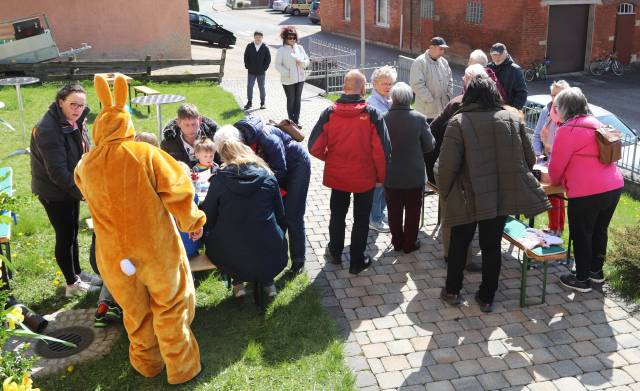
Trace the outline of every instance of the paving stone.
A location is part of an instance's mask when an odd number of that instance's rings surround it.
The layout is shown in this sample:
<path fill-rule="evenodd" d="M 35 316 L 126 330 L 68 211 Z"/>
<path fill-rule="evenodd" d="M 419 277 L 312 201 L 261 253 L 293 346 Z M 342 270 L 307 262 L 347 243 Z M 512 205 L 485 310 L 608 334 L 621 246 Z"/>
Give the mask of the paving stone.
<path fill-rule="evenodd" d="M 583 373 L 583 371 L 576 363 L 571 360 L 565 360 L 561 361 L 554 362 L 549 364 L 552 368 L 559 376 L 564 377 L 569 377 L 577 375 Z"/>
<path fill-rule="evenodd" d="M 392 333 L 389 329 L 382 329 L 380 330 L 376 330 L 368 331 L 367 334 L 368 338 L 370 339 L 372 343 L 379 343 L 386 342 L 394 340 L 394 337 Z"/>
<path fill-rule="evenodd" d="M 543 364 L 556 361 L 555 357 L 553 356 L 547 348 L 541 348 L 537 349 L 526 351 L 531 356 L 533 364 Z"/>
<path fill-rule="evenodd" d="M 640 346 L 640 339 L 639 339 L 632 334 L 623 334 L 621 335 L 615 335 L 614 338 L 618 345 L 622 347 L 623 348 L 631 348 Z"/>
<path fill-rule="evenodd" d="M 577 353 L 578 355 L 583 356 L 590 356 L 595 355 L 600 353 L 600 351 L 594 344 L 589 341 L 585 341 L 581 342 L 577 342 L 570 345 Z"/>
<path fill-rule="evenodd" d="M 603 338 L 592 340 L 592 343 L 602 352 L 612 352 L 618 350 L 618 345 L 614 337 L 606 337 L 604 338 Z"/>
<path fill-rule="evenodd" d="M 462 361 L 458 361 L 453 363 L 454 367 L 461 377 L 468 376 L 472 376 L 482 374 L 486 371 L 482 368 L 477 360 L 464 360 Z"/>
<path fill-rule="evenodd" d="M 442 348 L 453 347 L 458 345 L 459 339 L 458 335 L 454 333 L 448 333 L 444 334 L 439 334 L 432 336 L 435 341 L 438 347 Z"/>
<path fill-rule="evenodd" d="M 413 346 L 411 344 L 408 340 L 397 340 L 395 341 L 386 342 L 386 345 L 389 351 L 392 355 L 402 354 L 406 354 L 414 352 Z"/>
<path fill-rule="evenodd" d="M 392 372 L 388 372 L 377 374 L 375 375 L 377 380 L 380 387 L 384 389 L 389 388 L 397 388 L 401 386 L 404 381 L 404 377 L 401 371 L 394 371 Z"/>
<path fill-rule="evenodd" d="M 411 368 L 411 366 L 404 355 L 393 355 L 395 356 L 381 357 L 381 361 L 386 371 L 399 371 Z"/>
<path fill-rule="evenodd" d="M 506 363 L 501 358 L 497 357 L 482 357 L 478 359 L 478 361 L 486 373 L 487 372 L 502 371 L 508 368 Z"/>
<path fill-rule="evenodd" d="M 412 338 L 409 340 L 415 351 L 425 350 L 429 349 L 433 345 L 431 336 L 425 336 L 423 337 L 416 337 Z"/>
<path fill-rule="evenodd" d="M 532 334 L 528 335 L 523 336 L 527 342 L 533 348 L 539 348 L 548 347 L 554 345 L 554 342 L 545 334 Z"/>
<path fill-rule="evenodd" d="M 589 328 L 585 327 L 574 327 L 576 328 L 571 328 L 567 329 L 567 332 L 577 341 L 586 341 L 596 339 L 597 337 Z"/>
<path fill-rule="evenodd" d="M 479 358 L 484 356 L 484 354 L 478 346 L 474 344 L 465 345 L 457 346 L 454 348 L 461 360 L 467 360 Z"/>
<path fill-rule="evenodd" d="M 408 385 L 421 385 L 424 391 L 424 384 L 432 381 L 433 380 L 427 368 L 425 367 L 420 368 L 413 368 L 402 371 L 403 375 L 405 378 L 405 383 Z"/>
<path fill-rule="evenodd" d="M 458 377 L 458 374 L 453 365 L 449 364 L 437 364 L 428 367 L 430 373 L 434 380 L 448 380 L 453 379 Z"/>
<path fill-rule="evenodd" d="M 617 334 L 624 334 L 633 332 L 638 331 L 631 323 L 626 320 L 622 319 L 624 320 L 612 321 L 614 322 L 609 322 L 609 325 L 613 331 Z"/>
<path fill-rule="evenodd" d="M 361 356 L 353 356 L 351 357 L 346 357 L 345 361 L 347 365 L 351 370 L 355 372 L 370 369 L 367 359 Z"/>
<path fill-rule="evenodd" d="M 603 353 L 597 356 L 597 357 L 603 364 L 605 368 L 621 368 L 630 364 L 617 352 L 610 352 L 608 353 Z"/>
<path fill-rule="evenodd" d="M 498 340 L 491 341 L 487 341 L 486 343 L 480 343 L 480 347 L 487 356 L 497 356 L 502 355 L 508 353 L 508 351 L 502 342 Z"/>
<path fill-rule="evenodd" d="M 620 369 L 607 369 L 599 373 L 612 385 L 615 386 L 620 386 L 629 384 L 634 383 L 634 379 L 630 376 L 624 370 Z"/>
<path fill-rule="evenodd" d="M 596 358 L 597 357 L 590 356 L 586 357 L 580 357 L 573 359 L 574 363 L 581 368 L 583 372 L 587 373 L 588 372 L 593 372 L 603 370 L 604 366 L 601 361 Z"/>
<path fill-rule="evenodd" d="M 548 348 L 552 355 L 558 360 L 565 360 L 574 358 L 578 357 L 578 353 L 569 345 L 559 345 L 555 346 L 549 346 Z"/>
<path fill-rule="evenodd" d="M 633 365 L 628 366 L 621 368 L 636 381 L 640 382 L 640 364 L 635 364 Z"/>
<path fill-rule="evenodd" d="M 509 386 L 509 384 L 505 378 L 501 374 L 497 372 L 489 373 L 477 376 L 478 381 L 480 382 L 484 390 L 495 390 L 504 388 Z"/>
<path fill-rule="evenodd" d="M 507 381 L 513 386 L 524 385 L 530 383 L 532 379 L 531 375 L 525 369 L 519 368 L 521 369 L 513 369 L 507 370 L 502 372 L 502 374 Z"/>
<path fill-rule="evenodd" d="M 444 348 L 440 349 L 437 349 L 430 352 L 434 359 L 439 363 L 452 363 L 460 360 L 460 359 L 456 352 L 453 348 Z"/>
<path fill-rule="evenodd" d="M 577 376 L 577 378 L 587 390 L 595 390 L 602 389 L 606 388 L 610 386 L 610 384 L 600 373 L 596 372 L 592 372 L 588 373 L 585 373 Z"/>
<path fill-rule="evenodd" d="M 417 334 L 414 328 L 410 326 L 403 326 L 399 327 L 391 328 L 391 332 L 396 339 L 409 339 L 417 336 Z"/>
<path fill-rule="evenodd" d="M 508 324 L 501 326 L 502 330 L 506 333 L 507 336 L 512 338 L 515 337 L 520 337 L 528 334 L 529 332 L 528 331 L 522 324 L 518 323 L 511 323 L 513 324 Z"/>
<path fill-rule="evenodd" d="M 618 351 L 619 354 L 630 364 L 636 364 L 640 363 L 640 349 L 636 348 L 632 348 L 630 349 L 626 349 Z"/>
<path fill-rule="evenodd" d="M 370 371 L 361 371 L 355 373 L 356 379 L 356 385 L 360 388 L 366 387 L 369 386 L 377 385 L 377 381 L 375 375 Z"/>
<path fill-rule="evenodd" d="M 382 373 L 385 372 L 384 366 L 382 364 L 381 360 L 378 358 L 370 358 L 366 360 L 369 366 L 369 367 L 374 374 Z"/>
<path fill-rule="evenodd" d="M 456 391 L 476 391 L 482 387 L 478 380 L 472 376 L 467 376 L 469 377 L 464 377 L 456 379 L 450 380 L 453 386 Z"/>
<path fill-rule="evenodd" d="M 393 316 L 387 316 L 385 317 L 373 319 L 374 324 L 377 329 L 381 329 L 397 327 L 398 326 L 397 322 Z"/>
<path fill-rule="evenodd" d="M 557 388 L 562 391 L 582 391 L 587 389 L 582 385 L 578 379 L 571 377 L 562 377 L 564 378 L 557 379 L 552 381 Z"/>
<path fill-rule="evenodd" d="M 539 382 L 530 384 L 526 387 L 531 391 L 559 391 L 557 387 L 550 381 L 542 381 L 544 382 Z"/>
<path fill-rule="evenodd" d="M 555 379 L 560 377 L 553 369 L 550 364 L 543 364 L 539 365 L 535 365 L 529 369 L 530 372 L 535 382 L 542 382 Z"/>
<path fill-rule="evenodd" d="M 362 352 L 361 346 L 356 342 L 349 342 L 344 344 L 343 349 L 346 357 L 347 356 L 353 356 L 361 354 Z"/>
<path fill-rule="evenodd" d="M 424 367 L 437 364 L 436 363 L 435 359 L 431 356 L 430 352 L 422 351 L 418 352 L 411 353 L 406 356 L 412 368 Z"/>
<path fill-rule="evenodd" d="M 554 344 L 570 344 L 575 342 L 575 340 L 569 333 L 564 330 L 553 330 L 546 333 L 545 334 L 553 343 Z"/>
<path fill-rule="evenodd" d="M 388 356 L 390 355 L 386 345 L 383 343 L 377 343 L 375 344 L 371 344 L 362 346 L 362 350 L 366 358 L 376 358 Z"/>
<path fill-rule="evenodd" d="M 429 383 L 427 385 L 428 390 L 431 391 L 456 391 L 451 382 L 444 380 L 446 381 L 440 381 Z"/>

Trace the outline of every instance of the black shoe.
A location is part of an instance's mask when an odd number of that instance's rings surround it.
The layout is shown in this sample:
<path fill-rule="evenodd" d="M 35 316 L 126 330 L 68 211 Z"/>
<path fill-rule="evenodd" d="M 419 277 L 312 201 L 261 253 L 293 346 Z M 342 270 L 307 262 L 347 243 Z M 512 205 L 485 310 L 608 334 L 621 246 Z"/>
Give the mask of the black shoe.
<path fill-rule="evenodd" d="M 370 256 L 366 256 L 362 263 L 356 264 L 351 263 L 349 269 L 349 273 L 352 274 L 356 275 L 365 270 L 371 265 L 372 261 L 372 260 Z"/>
<path fill-rule="evenodd" d="M 582 281 L 578 280 L 576 276 L 571 274 L 565 274 L 560 277 L 560 282 L 565 286 L 571 289 L 581 292 L 586 293 L 592 290 L 590 280 Z"/>
<path fill-rule="evenodd" d="M 488 313 L 493 311 L 493 303 L 488 303 L 483 301 L 480 297 L 479 292 L 477 292 L 475 296 L 475 299 L 480 308 L 482 312 Z"/>
<path fill-rule="evenodd" d="M 412 247 L 408 249 L 404 249 L 404 251 L 407 255 L 408 254 L 419 249 L 421 245 L 421 244 L 420 240 L 416 240 L 413 246 L 414 247 Z"/>
<path fill-rule="evenodd" d="M 604 275 L 602 270 L 598 271 L 600 272 L 590 272 L 590 278 L 589 278 L 592 283 L 596 283 L 599 284 L 604 283 L 605 280 Z"/>
<path fill-rule="evenodd" d="M 294 278 L 300 274 L 304 273 L 304 263 L 300 263 L 296 262 L 297 263 L 293 263 L 290 269 L 287 274 L 289 278 Z"/>
<path fill-rule="evenodd" d="M 482 272 L 482 264 L 478 263 L 471 261 L 473 262 L 469 262 L 465 267 L 465 270 L 472 273 L 477 273 Z"/>
<path fill-rule="evenodd" d="M 260 109 L 262 110 L 266 108 L 265 104 L 263 103 L 260 104 Z"/>
<path fill-rule="evenodd" d="M 325 251 L 324 257 L 331 263 L 334 264 L 339 265 L 342 263 L 341 260 L 341 256 L 337 256 L 333 254 L 332 253 L 328 246 Z"/>
<path fill-rule="evenodd" d="M 455 306 L 456 306 L 462 303 L 461 296 L 458 294 L 454 294 L 448 293 L 444 287 L 443 287 L 440 294 L 440 298 L 450 305 Z"/>
<path fill-rule="evenodd" d="M 244 106 L 244 110 L 247 110 L 251 108 L 252 106 L 252 104 L 253 103 L 249 102 Z"/>

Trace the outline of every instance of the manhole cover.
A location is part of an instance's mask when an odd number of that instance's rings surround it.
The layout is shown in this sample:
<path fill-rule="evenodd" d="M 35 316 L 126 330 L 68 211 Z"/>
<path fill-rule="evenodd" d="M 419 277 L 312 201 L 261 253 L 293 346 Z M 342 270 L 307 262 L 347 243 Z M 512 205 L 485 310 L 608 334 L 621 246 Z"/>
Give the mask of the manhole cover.
<path fill-rule="evenodd" d="M 77 347 L 70 347 L 57 342 L 45 341 L 38 341 L 35 347 L 35 353 L 44 358 L 55 359 L 71 356 L 83 351 L 93 342 L 94 338 L 93 330 L 89 328 L 74 326 L 55 330 L 49 333 L 46 333 L 46 335 L 75 344 Z"/>

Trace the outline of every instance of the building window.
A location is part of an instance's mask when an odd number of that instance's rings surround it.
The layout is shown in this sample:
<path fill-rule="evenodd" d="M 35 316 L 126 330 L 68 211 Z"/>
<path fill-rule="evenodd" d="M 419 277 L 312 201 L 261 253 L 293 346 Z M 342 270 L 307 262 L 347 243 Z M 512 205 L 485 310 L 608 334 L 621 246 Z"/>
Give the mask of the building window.
<path fill-rule="evenodd" d="M 380 26 L 385 26 L 385 27 L 389 26 L 389 0 L 376 0 L 376 24 Z"/>
<path fill-rule="evenodd" d="M 466 21 L 475 24 L 481 24 L 483 19 L 483 6 L 481 2 L 477 1 L 467 1 Z"/>
<path fill-rule="evenodd" d="M 623 3 L 618 6 L 618 14 L 635 14 L 633 4 L 627 3 Z"/>
<path fill-rule="evenodd" d="M 350 20 L 351 18 L 351 0 L 344 0 L 344 20 Z"/>
<path fill-rule="evenodd" d="M 434 9 L 434 0 L 421 0 L 420 7 L 420 17 L 423 19 L 433 19 L 435 14 Z"/>

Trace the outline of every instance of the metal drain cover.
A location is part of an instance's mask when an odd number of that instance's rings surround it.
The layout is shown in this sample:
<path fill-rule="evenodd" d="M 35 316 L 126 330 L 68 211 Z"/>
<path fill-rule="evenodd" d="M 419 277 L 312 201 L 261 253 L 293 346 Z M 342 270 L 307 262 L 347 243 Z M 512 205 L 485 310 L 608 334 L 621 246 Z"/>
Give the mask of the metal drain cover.
<path fill-rule="evenodd" d="M 69 347 L 57 342 L 39 340 L 35 346 L 35 353 L 43 358 L 54 359 L 71 356 L 83 351 L 90 346 L 94 339 L 94 333 L 92 329 L 85 327 L 74 326 L 60 329 L 45 334 L 48 336 L 63 340 L 75 344 L 77 347 Z"/>

